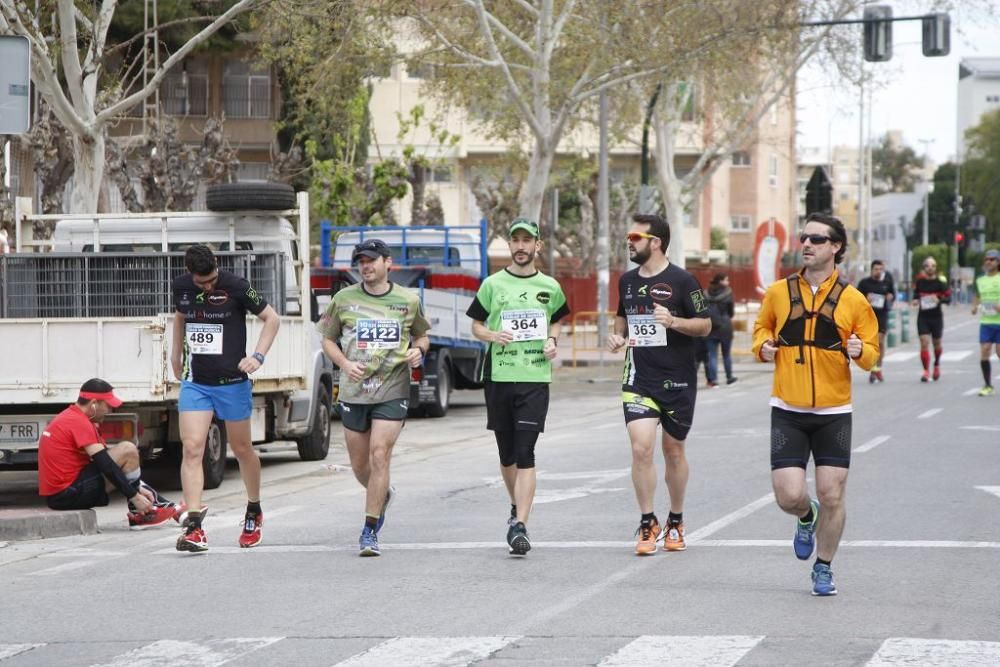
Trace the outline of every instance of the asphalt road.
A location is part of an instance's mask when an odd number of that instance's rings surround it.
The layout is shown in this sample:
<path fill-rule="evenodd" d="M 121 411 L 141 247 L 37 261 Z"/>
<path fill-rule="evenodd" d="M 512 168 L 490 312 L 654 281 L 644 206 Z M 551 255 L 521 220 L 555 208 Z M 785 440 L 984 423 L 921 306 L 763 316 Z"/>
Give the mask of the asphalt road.
<path fill-rule="evenodd" d="M 843 544 L 833 564 L 839 596 L 819 599 L 810 595 L 809 562 L 796 561 L 790 544 L 794 520 L 779 512 L 770 497 L 768 440 L 770 375 L 766 366 L 740 365 L 740 381 L 731 387 L 701 391 L 688 447 L 691 475 L 685 512 L 689 550 L 641 558 L 632 554 L 638 515 L 630 478 L 630 455 L 622 421 L 616 367 L 560 370 L 554 383 L 547 431 L 537 446 L 538 498 L 529 526 L 534 548 L 526 558 L 509 557 L 504 542 L 509 505 L 499 479 L 495 446 L 487 431 L 481 393 L 459 393 L 447 419 L 409 421 L 395 453 L 392 475 L 398 494 L 381 535 L 381 558 L 357 557 L 364 498 L 348 468 L 339 427 L 327 461 L 303 464 L 290 451 L 265 454 L 264 542 L 252 551 L 236 548 L 243 499 L 236 474 L 208 496 L 210 552 L 198 555 L 175 553 L 176 527 L 129 533 L 121 503 L 99 510 L 100 535 L 8 544 L 0 549 L 0 666 L 55 665 L 690 665 L 1000 665 L 1000 396 L 981 399 L 975 322 L 957 313 L 949 318 L 942 381 L 922 385 L 914 346 L 893 349 L 885 363 L 886 383 L 872 386 L 861 372 L 855 376 L 853 462 L 847 490 L 848 517 Z M 668 501 L 661 481 L 655 508 L 664 517 Z"/>

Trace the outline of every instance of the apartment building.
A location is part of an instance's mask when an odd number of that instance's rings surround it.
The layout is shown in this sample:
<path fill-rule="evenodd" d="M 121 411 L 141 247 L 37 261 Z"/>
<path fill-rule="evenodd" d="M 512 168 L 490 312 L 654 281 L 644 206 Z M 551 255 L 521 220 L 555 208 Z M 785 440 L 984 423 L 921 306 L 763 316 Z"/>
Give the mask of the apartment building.
<path fill-rule="evenodd" d="M 967 154 L 967 145 L 965 141 L 965 131 L 979 124 L 983 114 L 1000 109 L 1000 57 L 987 57 L 983 58 L 964 58 L 960 60 L 957 99 L 957 130 L 959 141 L 959 161 Z"/>

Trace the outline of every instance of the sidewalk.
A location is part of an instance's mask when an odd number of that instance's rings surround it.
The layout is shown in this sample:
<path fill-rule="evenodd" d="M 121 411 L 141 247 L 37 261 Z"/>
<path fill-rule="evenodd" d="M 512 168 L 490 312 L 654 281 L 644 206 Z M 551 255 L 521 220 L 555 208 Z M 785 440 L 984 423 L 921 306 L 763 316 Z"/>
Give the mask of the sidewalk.
<path fill-rule="evenodd" d="M 63 511 L 58 512 L 48 509 L 41 497 L 37 493 L 37 472 L 33 471 L 1 472 L 2 490 L 0 494 L 0 542 L 94 534 L 98 532 L 97 513 L 93 510 Z"/>

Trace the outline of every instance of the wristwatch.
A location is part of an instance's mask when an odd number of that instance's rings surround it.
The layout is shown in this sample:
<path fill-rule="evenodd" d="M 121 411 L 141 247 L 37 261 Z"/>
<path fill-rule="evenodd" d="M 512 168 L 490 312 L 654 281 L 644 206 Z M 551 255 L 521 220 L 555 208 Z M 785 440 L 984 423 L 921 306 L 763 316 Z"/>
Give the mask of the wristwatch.
<path fill-rule="evenodd" d="M 263 365 L 265 361 L 265 356 L 259 352 L 254 352 L 251 356 L 258 361 L 259 364 Z"/>
<path fill-rule="evenodd" d="M 553 336 L 549 336 L 547 339 L 547 340 L 551 339 L 556 347 L 558 346 L 558 340 L 557 338 Z"/>

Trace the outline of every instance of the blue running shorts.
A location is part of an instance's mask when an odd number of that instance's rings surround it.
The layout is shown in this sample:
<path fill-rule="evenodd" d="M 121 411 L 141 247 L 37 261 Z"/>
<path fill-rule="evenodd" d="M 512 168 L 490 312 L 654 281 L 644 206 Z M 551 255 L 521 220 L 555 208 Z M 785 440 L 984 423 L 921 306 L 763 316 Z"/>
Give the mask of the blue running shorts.
<path fill-rule="evenodd" d="M 996 324 L 980 324 L 979 339 L 980 344 L 987 344 L 991 343 L 1000 344 L 1000 325 Z"/>
<path fill-rule="evenodd" d="M 213 411 L 219 419 L 226 421 L 242 421 L 250 418 L 252 410 L 252 388 L 249 380 L 233 384 L 214 386 L 182 381 L 178 406 L 178 412 L 193 411 Z"/>

